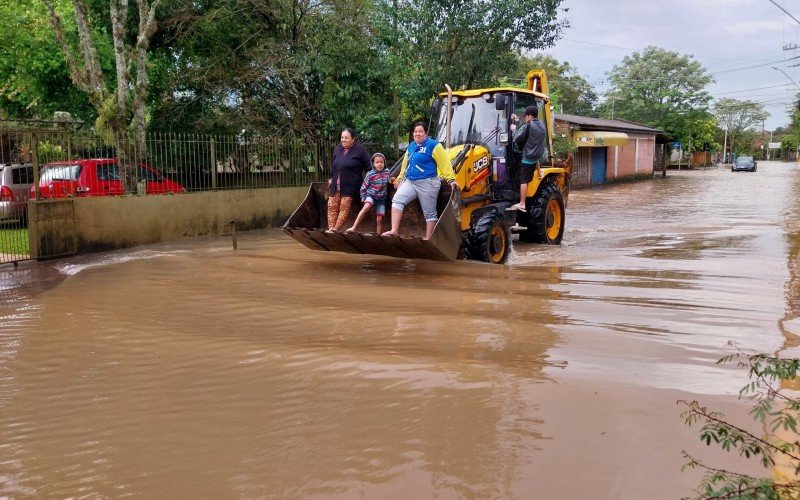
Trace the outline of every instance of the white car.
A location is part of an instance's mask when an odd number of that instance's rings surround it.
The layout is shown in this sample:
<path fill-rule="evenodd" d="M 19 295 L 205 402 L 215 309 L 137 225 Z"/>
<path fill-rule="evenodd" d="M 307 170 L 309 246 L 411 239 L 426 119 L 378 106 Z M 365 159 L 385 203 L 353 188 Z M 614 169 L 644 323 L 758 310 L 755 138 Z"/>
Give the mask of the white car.
<path fill-rule="evenodd" d="M 17 219 L 23 221 L 27 219 L 27 204 L 30 190 L 33 184 L 33 166 L 30 164 L 0 164 L 0 220 L 13 219 Z"/>

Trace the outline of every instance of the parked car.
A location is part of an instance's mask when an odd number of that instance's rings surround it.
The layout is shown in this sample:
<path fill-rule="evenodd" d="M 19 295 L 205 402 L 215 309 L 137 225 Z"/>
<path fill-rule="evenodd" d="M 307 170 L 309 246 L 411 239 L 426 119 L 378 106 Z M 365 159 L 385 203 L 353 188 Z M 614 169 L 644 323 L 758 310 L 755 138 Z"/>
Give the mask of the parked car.
<path fill-rule="evenodd" d="M 734 162 L 731 167 L 731 171 L 748 171 L 755 172 L 757 168 L 757 164 L 753 157 L 749 156 L 739 156 Z"/>
<path fill-rule="evenodd" d="M 33 183 L 33 166 L 30 164 L 0 164 L 0 220 L 17 219 L 24 221 L 27 217 L 27 204 L 29 193 Z"/>
<path fill-rule="evenodd" d="M 119 167 L 115 159 L 82 159 L 84 160 L 64 161 L 45 165 L 40 172 L 39 190 L 42 198 L 62 198 L 70 196 L 86 197 L 93 196 L 112 196 L 125 194 L 124 182 L 120 174 Z M 147 194 L 185 193 L 185 189 L 181 184 L 166 177 L 156 169 L 146 164 L 138 164 L 138 179 L 146 181 L 145 190 Z"/>

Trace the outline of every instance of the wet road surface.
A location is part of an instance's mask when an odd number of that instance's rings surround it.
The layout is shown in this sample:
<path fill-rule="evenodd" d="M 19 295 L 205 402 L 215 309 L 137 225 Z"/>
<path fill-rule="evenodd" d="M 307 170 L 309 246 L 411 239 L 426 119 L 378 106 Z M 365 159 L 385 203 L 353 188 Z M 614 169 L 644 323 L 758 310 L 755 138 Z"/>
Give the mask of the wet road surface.
<path fill-rule="evenodd" d="M 242 237 L 235 253 L 226 240 L 195 240 L 0 270 L 0 496 L 286 497 L 491 498 L 670 498 L 690 495 L 699 474 L 680 471 L 682 449 L 732 469 L 739 461 L 701 445 L 695 429 L 684 428 L 676 400 L 697 398 L 745 424 L 748 407 L 733 396 L 746 380 L 742 372 L 715 363 L 731 339 L 744 349 L 797 356 L 800 169 L 794 164 L 762 162 L 757 173 L 732 173 L 721 168 L 671 173 L 667 179 L 574 191 L 570 198 L 563 246 L 516 245 L 507 267 L 462 261 L 450 264 L 310 251 L 275 231 Z"/>

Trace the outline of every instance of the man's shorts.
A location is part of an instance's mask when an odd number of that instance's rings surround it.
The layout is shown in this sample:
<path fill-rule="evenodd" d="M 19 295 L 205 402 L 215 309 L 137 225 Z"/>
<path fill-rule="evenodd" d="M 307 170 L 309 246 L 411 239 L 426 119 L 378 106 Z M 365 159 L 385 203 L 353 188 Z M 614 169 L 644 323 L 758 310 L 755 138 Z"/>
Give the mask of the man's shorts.
<path fill-rule="evenodd" d="M 385 215 L 386 209 L 386 200 L 384 199 L 374 200 L 371 196 L 366 196 L 364 203 L 369 203 L 373 205 L 376 215 Z"/>
<path fill-rule="evenodd" d="M 529 183 L 533 180 L 533 176 L 536 169 L 536 163 L 531 163 L 521 162 L 520 179 L 520 184 L 525 184 Z"/>

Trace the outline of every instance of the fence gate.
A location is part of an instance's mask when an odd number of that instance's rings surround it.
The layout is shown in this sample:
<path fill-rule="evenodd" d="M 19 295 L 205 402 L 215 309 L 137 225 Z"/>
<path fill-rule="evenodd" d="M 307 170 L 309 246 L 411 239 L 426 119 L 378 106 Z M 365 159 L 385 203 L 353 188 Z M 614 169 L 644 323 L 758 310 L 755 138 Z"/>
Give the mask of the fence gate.
<path fill-rule="evenodd" d="M 51 200 L 32 200 L 29 204 L 29 219 L 28 232 L 30 239 L 30 246 L 31 256 L 38 259 L 44 259 L 72 255 L 77 252 L 77 235 L 75 221 L 74 201 L 70 199 L 55 199 Z"/>

